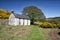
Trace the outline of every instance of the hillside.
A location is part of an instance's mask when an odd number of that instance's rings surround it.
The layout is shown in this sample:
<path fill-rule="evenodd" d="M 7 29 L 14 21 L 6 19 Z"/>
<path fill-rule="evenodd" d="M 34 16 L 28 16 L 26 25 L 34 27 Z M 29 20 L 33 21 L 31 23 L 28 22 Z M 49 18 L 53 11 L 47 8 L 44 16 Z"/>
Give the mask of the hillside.
<path fill-rule="evenodd" d="M 47 18 L 48 20 L 51 19 L 58 19 L 59 21 L 60 17 L 50 17 L 52 18 Z"/>
<path fill-rule="evenodd" d="M 46 18 L 47 21 L 52 22 L 59 23 L 60 25 L 60 17 L 53 17 L 51 18 Z"/>
<path fill-rule="evenodd" d="M 2 25 L 0 25 L 0 40 L 60 40 L 60 36 L 58 34 L 59 31 L 60 33 L 59 29 L 60 31 L 60 29 L 54 28 L 46 28 L 48 29 L 44 28 L 39 28 L 39 27 L 35 25 L 25 26 L 10 26 L 6 25 L 8 26 Z"/>
<path fill-rule="evenodd" d="M 0 10 L 0 19 L 5 19 L 9 18 L 9 17 L 11 13 L 5 10 L 1 9 Z"/>

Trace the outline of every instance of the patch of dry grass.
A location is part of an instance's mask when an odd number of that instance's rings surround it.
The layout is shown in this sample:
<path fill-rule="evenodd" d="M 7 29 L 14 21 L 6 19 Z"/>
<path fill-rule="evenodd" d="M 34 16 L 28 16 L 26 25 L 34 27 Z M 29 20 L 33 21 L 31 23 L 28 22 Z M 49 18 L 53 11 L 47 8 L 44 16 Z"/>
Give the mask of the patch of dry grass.
<path fill-rule="evenodd" d="M 46 38 L 42 31 L 39 31 L 39 27 L 34 25 L 26 26 L 11 26 L 7 25 L 5 26 L 1 26 L 0 33 L 0 40 L 46 40 Z"/>
<path fill-rule="evenodd" d="M 40 28 L 40 29 L 45 35 L 48 39 L 49 40 L 60 40 L 60 35 L 59 37 L 58 32 L 60 32 L 60 29 L 56 28 Z"/>

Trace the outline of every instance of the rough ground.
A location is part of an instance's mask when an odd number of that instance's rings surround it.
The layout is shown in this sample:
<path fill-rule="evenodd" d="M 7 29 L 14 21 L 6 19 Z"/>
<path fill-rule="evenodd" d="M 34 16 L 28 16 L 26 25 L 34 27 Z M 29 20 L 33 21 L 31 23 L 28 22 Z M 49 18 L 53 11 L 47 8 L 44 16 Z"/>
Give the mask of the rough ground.
<path fill-rule="evenodd" d="M 56 28 L 39 28 L 39 27 L 35 25 L 27 26 L 12 26 L 6 25 L 8 26 L 1 26 L 0 24 L 0 40 L 60 40 L 60 35 L 58 34 L 60 31 L 60 29 Z"/>
<path fill-rule="evenodd" d="M 31 27 L 22 27 L 21 26 L 20 31 L 15 32 L 15 35 L 23 36 L 27 36 L 31 30 Z"/>
<path fill-rule="evenodd" d="M 60 40 L 60 33 L 59 35 L 60 29 L 56 28 L 40 28 L 41 32 L 42 30 L 43 32 L 46 36 L 48 40 Z"/>

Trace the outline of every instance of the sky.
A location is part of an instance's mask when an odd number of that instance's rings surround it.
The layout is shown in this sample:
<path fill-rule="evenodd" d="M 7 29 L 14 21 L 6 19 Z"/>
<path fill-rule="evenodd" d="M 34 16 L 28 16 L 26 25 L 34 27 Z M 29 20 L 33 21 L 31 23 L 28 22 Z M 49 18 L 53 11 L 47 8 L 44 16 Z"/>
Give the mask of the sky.
<path fill-rule="evenodd" d="M 14 12 L 18 14 L 22 14 L 23 8 L 28 7 L 26 6 L 31 6 L 31 5 L 35 6 L 40 9 L 41 9 L 44 14 L 46 17 L 46 18 L 53 17 L 60 17 L 60 0 L 0 0 L 0 9 L 8 10 L 9 11 L 14 10 Z"/>

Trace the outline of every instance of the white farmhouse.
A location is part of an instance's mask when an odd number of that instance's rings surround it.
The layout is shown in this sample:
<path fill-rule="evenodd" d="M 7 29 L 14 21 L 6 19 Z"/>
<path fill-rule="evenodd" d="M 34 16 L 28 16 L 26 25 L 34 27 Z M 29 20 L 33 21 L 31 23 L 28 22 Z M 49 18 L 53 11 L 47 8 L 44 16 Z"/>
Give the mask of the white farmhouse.
<path fill-rule="evenodd" d="M 22 15 L 11 13 L 11 15 L 9 17 L 9 25 L 30 25 L 30 18 L 28 16 L 24 15 Z"/>

